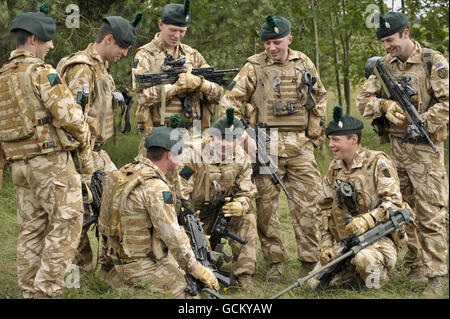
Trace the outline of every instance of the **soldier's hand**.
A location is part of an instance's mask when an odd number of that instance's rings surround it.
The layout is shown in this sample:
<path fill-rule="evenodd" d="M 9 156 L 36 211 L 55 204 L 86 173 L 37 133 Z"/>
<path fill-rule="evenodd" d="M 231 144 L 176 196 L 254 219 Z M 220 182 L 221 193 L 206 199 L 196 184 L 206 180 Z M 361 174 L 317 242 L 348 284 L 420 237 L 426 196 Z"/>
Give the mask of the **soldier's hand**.
<path fill-rule="evenodd" d="M 187 72 L 179 74 L 178 80 L 175 84 L 177 85 L 177 94 L 179 94 L 187 92 L 191 92 L 195 90 L 201 86 L 202 84 L 203 79 L 201 77 L 191 74 L 192 70 L 190 67 L 187 71 Z"/>
<path fill-rule="evenodd" d="M 320 262 L 322 266 L 326 265 L 327 264 L 333 259 L 336 257 L 336 253 L 332 246 L 325 246 L 320 248 Z"/>
<path fill-rule="evenodd" d="M 353 219 L 354 220 L 347 225 L 346 224 L 345 230 L 349 231 L 350 232 L 356 236 L 358 236 L 364 233 L 370 228 L 369 224 L 364 217 L 357 217 Z"/>
<path fill-rule="evenodd" d="M 232 201 L 227 203 L 222 207 L 222 210 L 224 214 L 225 217 L 238 216 L 242 216 L 245 214 L 245 210 L 243 206 L 240 202 L 236 201 Z"/>
<path fill-rule="evenodd" d="M 211 289 L 219 290 L 219 285 L 218 281 L 216 277 L 213 273 L 211 269 L 205 267 L 198 262 L 197 262 L 190 271 L 191 275 L 204 283 Z"/>
<path fill-rule="evenodd" d="M 381 106 L 382 111 L 384 112 L 387 119 L 392 123 L 397 126 L 401 128 L 406 128 L 409 124 L 403 110 L 395 101 L 389 100 Z"/>

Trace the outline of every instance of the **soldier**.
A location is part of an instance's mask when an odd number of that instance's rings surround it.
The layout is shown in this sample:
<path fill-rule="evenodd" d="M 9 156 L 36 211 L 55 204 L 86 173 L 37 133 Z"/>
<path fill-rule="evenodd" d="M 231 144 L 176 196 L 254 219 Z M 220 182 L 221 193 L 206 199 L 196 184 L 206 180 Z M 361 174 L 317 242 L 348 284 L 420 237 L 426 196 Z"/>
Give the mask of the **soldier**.
<path fill-rule="evenodd" d="M 122 57 L 126 56 L 129 48 L 136 40 L 135 28 L 143 14 L 139 12 L 132 23 L 118 15 L 104 18 L 95 42 L 89 44 L 85 50 L 74 53 L 58 62 L 57 70 L 68 85 L 74 96 L 81 105 L 90 125 L 91 140 L 93 149 L 94 171 L 98 170 L 107 173 L 118 169 L 105 151 L 100 148 L 113 134 L 114 116 L 114 107 L 117 102 L 112 96 L 115 89 L 114 79 L 108 72 L 109 63 L 116 62 Z M 90 272 L 93 268 L 93 255 L 87 233 L 89 229 L 83 229 L 79 247 L 74 262 L 82 270 Z M 98 260 L 102 266 L 100 274 L 108 266 L 102 251 Z M 90 218 L 91 213 L 89 209 L 90 205 L 85 203 L 84 221 Z M 89 95 L 87 101 L 82 101 L 83 93 L 83 85 L 87 85 Z M 91 175 L 83 175 L 82 180 L 89 184 L 91 179 Z"/>
<path fill-rule="evenodd" d="M 232 264 L 232 274 L 236 277 L 239 287 L 248 290 L 256 287 L 252 279 L 257 270 L 256 258 L 257 246 L 257 239 L 256 220 L 252 211 L 253 207 L 252 201 L 256 193 L 256 188 L 251 180 L 252 168 L 251 162 L 249 157 L 240 146 L 243 139 L 243 125 L 234 115 L 234 109 L 230 108 L 227 112 L 227 116 L 216 121 L 212 127 L 213 136 L 202 139 L 202 155 L 196 152 L 195 147 L 189 148 L 183 155 L 183 160 L 179 167 L 178 182 L 176 186 L 178 198 L 192 200 L 196 210 L 200 210 L 200 217 L 206 231 L 210 236 L 215 216 L 205 210 L 205 202 L 210 200 L 214 193 L 215 189 L 212 182 L 214 180 L 219 183 L 221 190 L 226 190 L 228 194 L 233 193 L 233 189 L 237 184 L 239 187 L 232 200 L 223 206 L 224 217 L 230 217 L 229 230 L 248 241 L 245 246 L 234 240 L 228 240 L 231 248 L 233 257 Z M 207 151 L 207 145 L 216 145 L 211 150 L 213 154 Z"/>
<path fill-rule="evenodd" d="M 417 92 L 411 98 L 411 102 L 425 122 L 425 128 L 440 151 L 437 155 L 424 140 L 408 138 L 404 144 L 400 142 L 408 124 L 404 112 L 396 102 L 381 95 L 382 89 L 379 81 L 374 74 L 368 78 L 357 98 L 357 105 L 360 112 L 365 118 L 376 119 L 384 116 L 390 122 L 386 130 L 390 144 L 390 153 L 399 177 L 403 198 L 414 210 L 419 230 L 419 238 L 423 248 L 422 250 L 413 238 L 411 228 L 408 232 L 409 238 L 408 251 L 404 259 L 404 267 L 411 269 L 407 277 L 414 278 L 428 277 L 428 284 L 423 293 L 423 297 L 436 297 L 441 295 L 441 278 L 447 274 L 447 261 L 448 249 L 445 218 L 446 207 L 448 207 L 448 177 L 444 163 L 444 141 L 448 135 L 449 101 L 448 62 L 441 53 L 423 47 L 412 39 L 407 16 L 400 12 L 390 12 L 380 18 L 380 26 L 376 30 L 376 34 L 387 53 L 384 58 L 388 70 L 398 82 L 405 76 L 411 76 L 410 86 Z"/>
<path fill-rule="evenodd" d="M 398 177 L 392 162 L 385 153 L 378 151 L 373 151 L 361 146 L 361 133 L 364 123 L 355 117 L 348 115 L 342 116 L 343 110 L 341 106 L 336 106 L 333 111 L 333 119 L 328 125 L 325 132 L 330 141 L 329 146 L 333 153 L 334 160 L 330 163 L 328 171 L 322 182 L 322 192 L 319 198 L 319 203 L 321 210 L 323 231 L 320 247 L 320 265 L 316 265 L 317 269 L 325 265 L 338 254 L 343 247 L 341 240 L 352 234 L 359 236 L 379 223 L 389 221 L 389 214 L 388 209 L 396 210 L 406 208 L 403 204 Z M 335 275 L 330 282 L 330 286 L 342 285 L 361 278 L 365 281 L 369 281 L 378 289 L 389 281 L 390 273 L 396 265 L 398 250 L 401 246 L 400 232 L 397 230 L 357 253 L 352 259 L 346 262 L 344 270 Z M 307 281 L 311 287 L 316 287 L 319 283 L 318 279 L 313 278 Z M 352 221 L 345 220 L 348 216 Z"/>
<path fill-rule="evenodd" d="M 167 124 L 169 117 L 173 114 L 180 114 L 183 128 L 192 128 L 193 120 L 202 120 L 202 128 L 210 127 L 210 116 L 213 112 L 212 105 L 218 103 L 223 93 L 223 88 L 218 84 L 193 75 L 189 72 L 181 73 L 176 83 L 151 87 L 137 92 L 137 105 L 135 113 L 138 131 L 143 135 L 139 148 L 139 154 L 146 153 L 143 144 L 146 135 L 155 127 Z M 170 54 L 176 59 L 182 57 L 186 58 L 185 66 L 189 69 L 209 66 L 201 54 L 195 49 L 181 43 L 191 18 L 190 11 L 190 1 L 185 1 L 184 5 L 178 4 L 166 4 L 162 10 L 162 18 L 158 22 L 160 31 L 151 42 L 139 48 L 134 54 L 132 71 L 133 77 L 133 90 L 137 88 L 134 77 L 135 74 L 154 72 L 162 72 L 165 58 Z"/>
<path fill-rule="evenodd" d="M 304 53 L 288 48 L 293 39 L 290 22 L 282 17 L 267 15 L 261 30 L 261 38 L 266 50 L 247 59 L 245 64 L 221 100 L 220 107 L 222 111 L 229 107 L 233 107 L 237 115 L 241 116 L 240 106 L 245 103 L 245 116 L 254 120 L 251 126 L 258 122 L 270 129 L 276 129 L 278 133 L 278 166 L 277 173 L 283 181 L 293 198 L 288 203 L 297 244 L 297 257 L 301 262 L 300 277 L 311 271 L 319 258 L 319 209 L 315 201 L 319 193 L 320 175 L 312 150 L 323 141 L 326 112 L 326 91 L 312 62 Z M 264 258 L 271 266 L 266 276 L 267 281 L 278 282 L 282 279 L 283 263 L 286 259 L 287 253 L 282 241 L 278 211 L 280 187 L 273 185 L 270 174 L 257 174 L 254 179 L 257 189 L 256 202 L 258 231 Z M 247 143 L 254 140 L 246 139 Z"/>
<path fill-rule="evenodd" d="M 45 55 L 52 49 L 56 26 L 53 19 L 47 16 L 48 6 L 41 4 L 41 12 L 30 12 L 22 13 L 13 20 L 10 29 L 16 41 L 16 49 L 11 52 L 9 60 L 0 70 L 0 146 L 11 165 L 18 218 L 20 228 L 18 240 L 17 260 L 18 282 L 24 298 L 52 298 L 61 296 L 64 286 L 64 275 L 74 256 L 80 238 L 83 210 L 80 176 L 76 171 L 70 150 L 81 148 L 80 159 L 84 159 L 85 173 L 91 171 L 89 160 L 90 156 L 89 129 L 85 121 L 80 107 L 73 99 L 71 92 L 52 66 L 44 62 Z"/>
<path fill-rule="evenodd" d="M 107 248 L 108 256 L 113 260 L 114 266 L 105 278 L 111 287 L 118 287 L 124 284 L 133 285 L 137 283 L 147 281 L 158 290 L 167 291 L 173 296 L 179 298 L 189 298 L 184 292 L 186 283 L 184 270 L 203 282 L 211 289 L 220 289 L 217 279 L 210 269 L 203 266 L 197 261 L 190 245 L 190 240 L 178 222 L 175 209 L 176 198 L 171 185 L 166 178 L 167 172 L 176 171 L 182 150 L 183 142 L 181 138 L 171 139 L 172 127 L 164 127 L 155 128 L 147 137 L 144 145 L 147 150 L 146 156 L 138 155 L 133 163 L 123 166 L 120 170 L 107 175 L 103 193 L 101 213 L 99 219 L 99 231 L 107 237 Z M 118 178 L 123 175 L 123 179 Z"/>

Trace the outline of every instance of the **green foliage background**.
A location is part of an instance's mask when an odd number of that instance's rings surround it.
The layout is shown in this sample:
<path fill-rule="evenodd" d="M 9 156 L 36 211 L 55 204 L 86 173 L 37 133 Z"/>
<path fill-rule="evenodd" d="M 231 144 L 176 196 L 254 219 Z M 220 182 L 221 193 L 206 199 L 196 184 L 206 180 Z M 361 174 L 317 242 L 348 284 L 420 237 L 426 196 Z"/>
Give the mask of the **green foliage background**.
<path fill-rule="evenodd" d="M 247 57 L 265 49 L 259 39 L 259 30 L 266 14 L 281 15 L 291 20 L 294 39 L 291 48 L 306 53 L 319 67 L 321 78 L 328 92 L 328 111 L 330 117 L 332 107 L 340 101 L 338 88 L 343 89 L 346 82 L 349 89 L 345 104 L 350 114 L 361 117 L 354 107 L 354 99 L 364 79 L 364 64 L 370 56 L 385 54 L 374 35 L 374 30 L 366 27 L 366 19 L 370 13 L 365 10 L 369 4 L 383 4 L 381 0 L 338 0 L 334 1 L 318 0 L 254 0 L 196 0 L 191 3 L 192 21 L 183 42 L 199 50 L 210 64 L 219 69 L 241 67 Z M 48 54 L 46 61 L 55 66 L 61 58 L 73 52 L 84 49 L 89 43 L 94 41 L 103 16 L 120 15 L 131 21 L 138 10 L 144 11 L 144 19 L 137 29 L 137 42 L 129 51 L 128 56 L 117 63 L 110 64 L 110 71 L 119 86 L 121 78 L 131 89 L 131 70 L 132 56 L 135 49 L 152 40 L 158 30 L 157 24 L 162 7 L 169 2 L 183 2 L 155 0 L 149 1 L 47 0 L 51 8 L 50 13 L 57 23 L 57 35 L 54 41 L 55 49 Z M 3 246 L 0 252 L 0 298 L 22 298 L 17 282 L 16 255 L 18 228 L 11 174 L 7 167 L 4 176 L 3 187 L 0 193 L 0 238 Z M 412 22 L 412 37 L 425 46 L 441 51 L 448 58 L 448 34 L 449 3 L 442 0 L 404 0 L 404 10 Z M 269 266 L 258 251 L 258 272 L 255 278 L 257 289 L 249 294 L 232 288 L 222 294 L 227 298 L 266 298 L 281 290 L 297 279 L 299 263 L 296 258 L 296 246 L 286 200 L 282 194 L 279 212 L 284 241 L 289 252 L 283 283 L 267 285 L 263 280 Z M 425 282 L 408 282 L 401 264 L 405 249 L 399 256 L 398 266 L 391 283 L 381 290 L 331 289 L 315 295 L 305 287 L 295 289 L 284 297 L 291 298 L 419 298 Z M 66 289 L 64 295 L 68 298 L 161 298 L 166 296 L 156 293 L 147 285 L 134 289 L 128 288 L 111 290 L 95 275 L 82 275 L 81 289 Z M 10 51 L 14 49 L 14 44 L 9 32 L 10 22 L 21 12 L 36 10 L 41 1 L 17 0 L 0 0 L 0 64 L 6 62 Z M 103 147 L 110 155 L 118 168 L 135 157 L 139 139 L 132 116 L 132 132 L 128 135 L 116 134 Z M 363 145 L 389 153 L 387 145 L 379 145 L 368 120 L 364 120 Z M 71 13 L 65 13 L 66 6 L 73 3 L 79 6 L 81 14 L 79 29 L 70 29 L 65 26 L 66 18 Z M 321 149 L 316 149 L 315 154 L 322 177 L 333 157 L 326 145 Z M 448 172 L 448 138 L 445 144 L 445 161 Z M 96 238 L 91 232 L 92 242 L 96 250 Z M 448 283 L 446 283 L 444 297 L 448 299 Z M 380 10 L 387 12 L 391 9 L 385 5 Z M 340 76 L 339 84 L 336 79 L 336 71 Z M 333 60 L 336 52 L 338 61 Z M 314 30 L 314 21 L 316 25 L 316 37 Z M 333 47 L 333 38 L 337 46 Z"/>

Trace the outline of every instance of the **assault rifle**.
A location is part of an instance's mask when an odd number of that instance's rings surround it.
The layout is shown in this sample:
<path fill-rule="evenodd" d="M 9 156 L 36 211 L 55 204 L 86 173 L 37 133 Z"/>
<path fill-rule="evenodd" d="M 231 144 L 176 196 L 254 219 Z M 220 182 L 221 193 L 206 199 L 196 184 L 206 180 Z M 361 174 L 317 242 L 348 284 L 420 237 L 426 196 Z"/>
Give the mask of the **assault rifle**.
<path fill-rule="evenodd" d="M 106 174 L 102 171 L 98 170 L 93 173 L 91 178 L 91 182 L 89 188 L 92 194 L 92 200 L 90 204 L 93 214 L 94 215 L 83 223 L 82 229 L 86 229 L 90 227 L 90 225 L 98 223 L 98 218 L 101 208 L 101 198 L 104 185 L 104 177 Z"/>
<path fill-rule="evenodd" d="M 409 210 L 398 210 L 392 213 L 392 209 L 389 209 L 390 217 L 389 221 L 383 223 L 378 225 L 359 236 L 350 235 L 350 236 L 342 240 L 345 246 L 344 250 L 334 259 L 327 264 L 316 270 L 311 272 L 307 276 L 300 278 L 290 286 L 282 291 L 271 297 L 271 299 L 275 299 L 293 289 L 302 285 L 310 279 L 319 274 L 318 279 L 320 279 L 322 287 L 326 286 L 333 276 L 342 270 L 345 266 L 346 260 L 356 255 L 359 251 L 376 242 L 393 231 L 410 222 L 411 214 Z"/>
<path fill-rule="evenodd" d="M 225 191 L 221 191 L 219 183 L 215 180 L 212 181 L 215 189 L 215 194 L 211 199 L 205 202 L 204 207 L 205 212 L 209 215 L 211 214 L 215 216 L 213 222 L 208 230 L 208 233 L 211 234 L 210 241 L 211 249 L 215 250 L 216 246 L 221 243 L 222 238 L 228 237 L 238 242 L 243 245 L 246 245 L 248 241 L 245 239 L 230 231 L 229 232 L 228 226 L 230 217 L 225 217 L 222 208 L 228 201 L 225 199 L 229 197 L 231 201 L 236 194 L 239 189 L 239 185 L 234 185 L 231 195 Z"/>
<path fill-rule="evenodd" d="M 162 71 L 164 72 L 135 74 L 135 79 L 139 90 L 150 87 L 163 84 L 174 84 L 178 79 L 179 74 L 187 71 L 185 66 L 186 58 L 184 57 L 178 59 L 174 59 L 173 56 L 169 54 L 164 61 L 164 65 L 168 68 Z M 198 76 L 202 77 L 209 81 L 217 83 L 220 85 L 226 85 L 228 81 L 223 78 L 228 73 L 236 73 L 241 70 L 238 68 L 219 70 L 215 70 L 214 67 L 205 67 L 203 68 L 196 68 L 192 69 L 192 74 Z"/>
<path fill-rule="evenodd" d="M 270 141 L 270 138 L 261 128 L 265 127 L 258 122 L 254 130 L 244 118 L 245 117 L 241 117 L 241 122 L 243 123 L 245 130 L 249 133 L 250 137 L 254 139 L 257 145 L 257 161 L 258 165 L 255 166 L 253 170 L 253 175 L 257 174 L 257 171 L 261 165 L 266 167 L 271 176 L 272 182 L 275 185 L 279 184 L 285 193 L 288 200 L 292 200 L 292 195 L 289 193 L 279 177 L 276 172 L 277 166 L 273 162 L 271 158 L 267 155 L 266 148 L 266 143 Z"/>
<path fill-rule="evenodd" d="M 409 123 L 407 128 L 401 140 L 403 144 L 410 135 L 412 139 L 422 139 L 430 145 L 435 153 L 439 152 L 437 148 L 430 138 L 424 127 L 425 122 L 413 105 L 410 100 L 411 96 L 416 95 L 416 93 L 409 85 L 411 78 L 409 75 L 403 76 L 400 83 L 397 82 L 394 77 L 390 74 L 386 68 L 384 58 L 380 57 L 372 57 L 366 62 L 365 69 L 367 79 L 372 73 L 376 75 L 382 86 L 384 92 L 388 98 L 393 100 L 402 108 Z"/>
<path fill-rule="evenodd" d="M 192 249 L 197 260 L 200 263 L 204 266 L 212 270 L 218 281 L 224 286 L 229 287 L 231 282 L 231 272 L 229 271 L 217 269 L 213 262 L 213 256 L 212 252 L 208 247 L 203 229 L 199 218 L 198 218 L 193 215 L 194 211 L 193 205 L 191 201 L 182 199 L 177 200 L 178 221 L 180 225 L 184 226 L 187 235 L 189 236 Z M 188 283 L 185 292 L 192 296 L 196 296 L 199 290 L 204 292 L 209 297 L 213 299 L 223 299 L 218 292 L 207 288 L 205 284 L 191 275 L 186 273 L 185 277 Z"/>

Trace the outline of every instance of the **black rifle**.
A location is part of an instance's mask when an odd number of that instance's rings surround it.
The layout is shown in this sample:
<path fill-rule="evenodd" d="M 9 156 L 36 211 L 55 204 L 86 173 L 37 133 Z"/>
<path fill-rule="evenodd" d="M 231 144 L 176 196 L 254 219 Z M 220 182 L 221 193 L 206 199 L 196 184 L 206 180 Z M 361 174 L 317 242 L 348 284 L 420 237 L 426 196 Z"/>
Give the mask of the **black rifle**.
<path fill-rule="evenodd" d="M 98 170 L 93 173 L 91 178 L 91 182 L 89 188 L 92 194 L 92 201 L 90 204 L 93 214 L 94 215 L 83 223 L 82 229 L 86 229 L 90 227 L 90 225 L 98 223 L 98 219 L 101 208 L 101 198 L 104 185 L 104 177 L 106 174 L 102 171 Z"/>
<path fill-rule="evenodd" d="M 124 103 L 119 106 L 121 106 L 121 110 L 120 119 L 118 125 L 118 129 L 121 133 L 126 134 L 130 132 L 131 130 L 130 117 L 130 113 L 132 106 L 134 102 L 133 98 L 130 93 L 129 90 L 122 80 L 123 86 L 123 88 L 121 92 L 124 100 Z M 124 119 L 124 127 L 122 130 L 122 119 Z"/>
<path fill-rule="evenodd" d="M 430 138 L 424 127 L 425 122 L 413 105 L 410 100 L 411 96 L 415 95 L 416 93 L 408 84 L 411 80 L 410 76 L 403 76 L 400 83 L 397 82 L 394 77 L 390 74 L 386 68 L 385 62 L 383 57 L 372 57 L 366 62 L 365 69 L 367 79 L 372 73 L 376 75 L 382 86 L 384 92 L 388 98 L 393 100 L 402 108 L 409 123 L 407 128 L 401 140 L 402 143 L 406 141 L 409 136 L 413 139 L 422 139 L 430 145 L 435 153 L 439 152 L 437 148 Z"/>
<path fill-rule="evenodd" d="M 272 182 L 275 185 L 279 184 L 285 193 L 288 200 L 292 200 L 292 195 L 289 193 L 279 177 L 276 172 L 277 166 L 273 162 L 271 158 L 267 155 L 266 148 L 266 143 L 270 141 L 270 138 L 261 128 L 265 127 L 261 123 L 257 123 L 256 128 L 254 130 L 242 116 L 241 121 L 243 124 L 245 129 L 250 136 L 250 137 L 254 139 L 257 145 L 257 165 L 253 169 L 253 175 L 258 174 L 257 170 L 258 171 L 261 165 L 267 168 L 267 171 L 270 173 Z"/>
<path fill-rule="evenodd" d="M 135 79 L 137 83 L 138 90 L 162 84 L 174 84 L 178 79 L 179 74 L 187 71 L 185 66 L 186 58 L 184 57 L 178 59 L 174 59 L 172 55 L 168 55 L 165 59 L 164 64 L 168 68 L 162 72 L 150 73 L 135 74 Z M 228 81 L 223 78 L 228 73 L 236 73 L 240 71 L 239 68 L 220 70 L 215 70 L 214 67 L 206 67 L 202 68 L 196 68 L 192 69 L 192 75 L 201 76 L 209 81 L 217 83 L 220 85 L 226 85 Z"/>
<path fill-rule="evenodd" d="M 212 181 L 215 189 L 215 193 L 213 197 L 209 200 L 204 203 L 203 209 L 207 215 L 214 215 L 213 222 L 207 232 L 211 235 L 210 240 L 211 249 L 214 250 L 218 244 L 220 244 L 222 238 L 228 237 L 238 242 L 243 245 L 246 245 L 248 241 L 234 233 L 229 230 L 228 227 L 230 217 L 225 217 L 222 208 L 228 201 L 225 198 L 230 197 L 231 201 L 239 189 L 239 185 L 234 185 L 231 195 L 225 191 L 221 191 L 219 183 L 215 180 Z"/>
<path fill-rule="evenodd" d="M 194 211 L 193 205 L 191 201 L 182 199 L 177 200 L 178 221 L 180 225 L 184 226 L 185 232 L 189 236 L 192 249 L 197 260 L 201 264 L 205 267 L 211 269 L 219 282 L 226 287 L 229 287 L 231 282 L 231 272 L 226 270 L 217 269 L 214 263 L 212 251 L 209 249 L 201 223 L 199 218 L 198 218 L 193 215 Z M 209 297 L 214 299 L 217 298 L 221 299 L 222 298 L 218 292 L 207 288 L 206 284 L 187 273 L 185 277 L 188 284 L 185 290 L 186 293 L 193 296 L 197 295 L 198 291 L 202 291 Z"/>
<path fill-rule="evenodd" d="M 322 285 L 327 284 L 335 274 L 342 270 L 345 265 L 346 260 L 356 255 L 359 251 L 376 242 L 393 231 L 410 222 L 411 214 L 409 210 L 398 210 L 392 213 L 392 209 L 389 209 L 390 213 L 390 220 L 378 225 L 359 236 L 352 235 L 342 240 L 344 243 L 345 247 L 338 257 L 334 259 L 327 264 L 316 270 L 311 272 L 307 276 L 300 278 L 290 286 L 282 291 L 271 297 L 271 299 L 275 299 L 295 288 L 300 286 L 318 274 L 321 277 Z M 332 271 L 328 272 L 326 271 L 333 267 Z"/>

